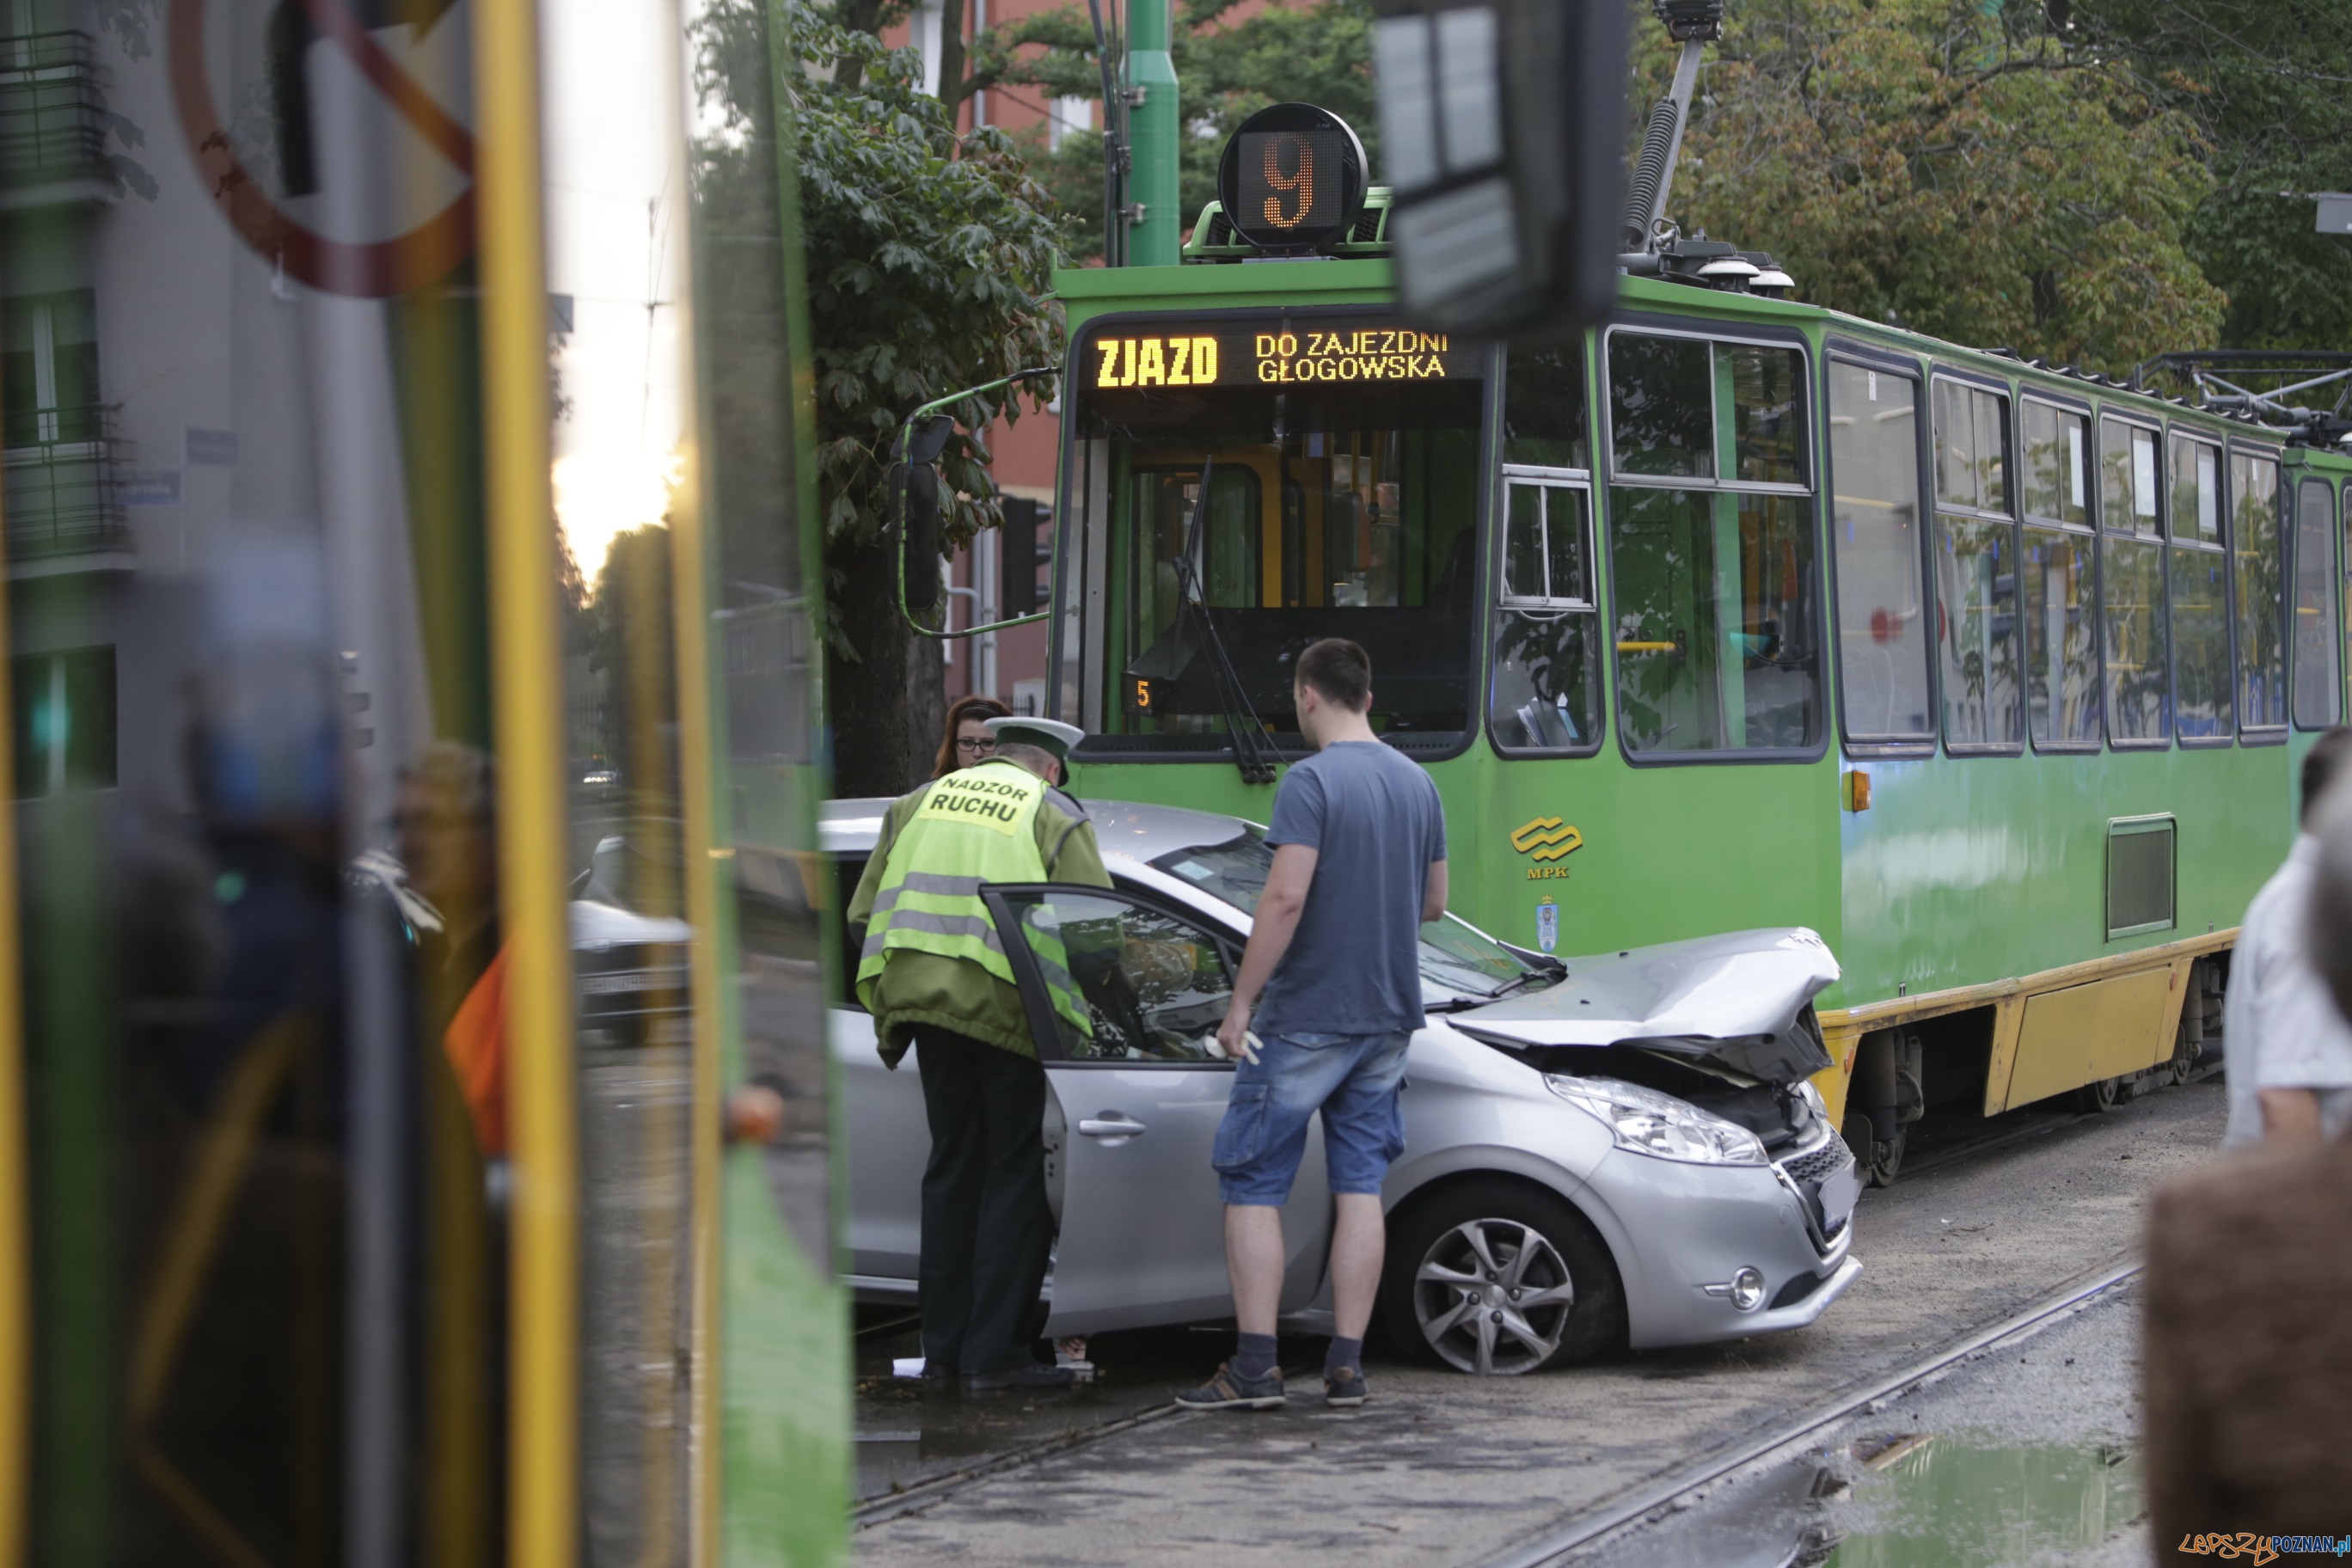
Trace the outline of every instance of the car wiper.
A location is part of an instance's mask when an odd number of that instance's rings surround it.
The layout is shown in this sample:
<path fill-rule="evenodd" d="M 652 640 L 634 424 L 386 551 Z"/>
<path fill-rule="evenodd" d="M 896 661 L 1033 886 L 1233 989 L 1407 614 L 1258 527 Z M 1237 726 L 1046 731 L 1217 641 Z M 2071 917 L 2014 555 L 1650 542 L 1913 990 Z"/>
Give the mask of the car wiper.
<path fill-rule="evenodd" d="M 1489 1002 L 1502 999 L 1538 984 L 1555 984 L 1566 978 L 1567 971 L 1563 965 L 1550 968 L 1532 969 L 1504 983 L 1486 994 L 1484 1000 Z"/>
<path fill-rule="evenodd" d="M 1455 996 L 1440 1003 L 1424 1005 L 1424 1013 L 1453 1013 L 1481 1007 L 1513 995 L 1532 985 L 1555 983 L 1566 978 L 1568 973 L 1563 965 L 1549 968 L 1533 969 L 1504 982 L 1494 989 L 1486 993 Z"/>

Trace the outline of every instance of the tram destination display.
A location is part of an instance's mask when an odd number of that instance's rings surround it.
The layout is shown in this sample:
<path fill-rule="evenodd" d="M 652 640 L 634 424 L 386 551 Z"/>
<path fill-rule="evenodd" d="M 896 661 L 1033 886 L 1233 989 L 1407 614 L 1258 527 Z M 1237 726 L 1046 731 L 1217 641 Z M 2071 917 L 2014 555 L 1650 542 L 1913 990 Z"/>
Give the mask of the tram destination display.
<path fill-rule="evenodd" d="M 1430 382 L 1476 376 L 1480 373 L 1474 355 L 1455 347 L 1452 336 L 1379 318 L 1274 318 L 1206 323 L 1106 323 L 1080 353 L 1082 382 L 1093 395 L 1157 389 L 1304 384 Z"/>
<path fill-rule="evenodd" d="M 1273 105 L 1247 119 L 1226 144 L 1220 162 L 1219 194 L 1226 217 L 1241 238 L 1269 255 L 1312 255 L 1348 237 L 1363 207 L 1369 180 L 1366 160 L 1360 139 L 1345 121 L 1311 104 L 1287 103 Z"/>

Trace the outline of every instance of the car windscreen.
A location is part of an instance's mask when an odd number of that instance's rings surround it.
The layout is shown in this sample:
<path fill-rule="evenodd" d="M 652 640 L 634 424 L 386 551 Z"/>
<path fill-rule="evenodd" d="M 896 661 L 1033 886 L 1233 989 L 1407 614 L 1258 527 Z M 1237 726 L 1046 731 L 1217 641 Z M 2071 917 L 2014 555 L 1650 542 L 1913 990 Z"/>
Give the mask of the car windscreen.
<path fill-rule="evenodd" d="M 1488 995 L 1530 973 L 1533 967 L 1510 950 L 1451 914 L 1420 928 L 1421 971 L 1424 983 L 1452 997 Z M 1161 856 L 1150 864 L 1254 916 L 1275 856 L 1261 828 L 1250 826 L 1233 838 L 1214 845 L 1191 847 Z"/>

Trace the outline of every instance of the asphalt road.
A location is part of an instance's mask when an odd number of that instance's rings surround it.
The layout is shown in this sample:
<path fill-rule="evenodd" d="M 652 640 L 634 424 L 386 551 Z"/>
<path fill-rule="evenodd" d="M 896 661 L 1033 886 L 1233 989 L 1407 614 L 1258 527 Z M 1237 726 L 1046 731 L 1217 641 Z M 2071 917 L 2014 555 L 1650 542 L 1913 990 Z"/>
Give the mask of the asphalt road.
<path fill-rule="evenodd" d="M 1115 1373 L 1108 1391 L 983 1404 L 907 1399 L 885 1411 L 886 1390 L 861 1397 L 862 1420 L 892 1419 L 908 1468 L 865 1467 L 876 1502 L 864 1510 L 856 1545 L 866 1563 L 1087 1564 L 1091 1568 L 1200 1560 L 1286 1567 L 1345 1552 L 1351 1568 L 1490 1561 L 1649 1483 L 1879 1378 L 2129 1258 L 2147 1187 L 2210 1156 L 2223 1121 L 2223 1089 L 2218 1080 L 2162 1090 L 2099 1118 L 2053 1124 L 2028 1139 L 1916 1173 L 1863 1198 L 1854 1248 L 1866 1270 L 1818 1325 L 1791 1334 L 1685 1351 L 1643 1352 L 1530 1378 L 1479 1380 L 1376 1360 L 1369 1368 L 1374 1400 L 1360 1412 L 1327 1412 L 1312 1392 L 1279 1413 L 1171 1415 L 1088 1440 L 1087 1428 L 1147 1409 L 1214 1364 L 1229 1342 L 1208 1334 L 1174 1341 L 1176 1352 L 1199 1344 L 1197 1365 L 1171 1366 L 1169 1341 L 1142 1348 L 1165 1381 L 1118 1372 L 1114 1345 L 1097 1348 Z M 1028 1444 L 1076 1437 L 1074 1446 L 959 1485 L 957 1471 Z"/>

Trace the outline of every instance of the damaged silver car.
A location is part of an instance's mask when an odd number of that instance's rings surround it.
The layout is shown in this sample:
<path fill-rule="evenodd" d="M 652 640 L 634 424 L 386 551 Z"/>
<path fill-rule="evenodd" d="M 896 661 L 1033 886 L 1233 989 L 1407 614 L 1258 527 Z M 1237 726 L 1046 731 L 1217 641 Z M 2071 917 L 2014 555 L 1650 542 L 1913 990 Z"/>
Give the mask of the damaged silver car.
<path fill-rule="evenodd" d="M 1612 1347 L 1688 1344 L 1796 1328 L 1817 1319 L 1861 1269 L 1849 1253 L 1859 1175 L 1809 1078 L 1830 1066 L 1811 1003 L 1839 973 L 1822 941 L 1804 929 L 1761 930 L 1564 961 L 1519 952 L 1451 917 L 1424 928 L 1422 950 L 1428 1025 L 1412 1041 L 1404 1103 L 1408 1142 L 1383 1190 L 1391 1232 L 1379 1315 L 1391 1342 L 1412 1356 L 1476 1373 L 1517 1373 L 1582 1360 Z M 1047 1332 L 1058 1336 L 1230 1317 L 1217 1185 L 1208 1157 L 1233 1068 L 1211 1047 L 1272 857 L 1261 829 L 1232 817 L 1164 807 L 1088 803 L 1114 889 L 1000 885 L 985 892 L 1021 980 L 1050 1088 L 1046 1132 L 1050 1194 L 1057 1222 Z M 835 1009 L 832 1032 L 849 1114 L 851 1281 L 863 1299 L 906 1301 L 915 1294 L 926 1121 L 916 1072 L 882 1068 L 868 1017 L 852 1005 Z M 1290 1261 L 1282 1303 L 1286 1327 L 1328 1331 L 1328 1195 L 1316 1127 L 1284 1220 Z M 1090 1027 L 1077 1030 L 1047 1002 L 1026 938 L 1078 928 L 1106 959 L 1078 974 Z M 886 801 L 840 801 L 826 807 L 824 839 L 847 889 L 876 838 Z"/>

